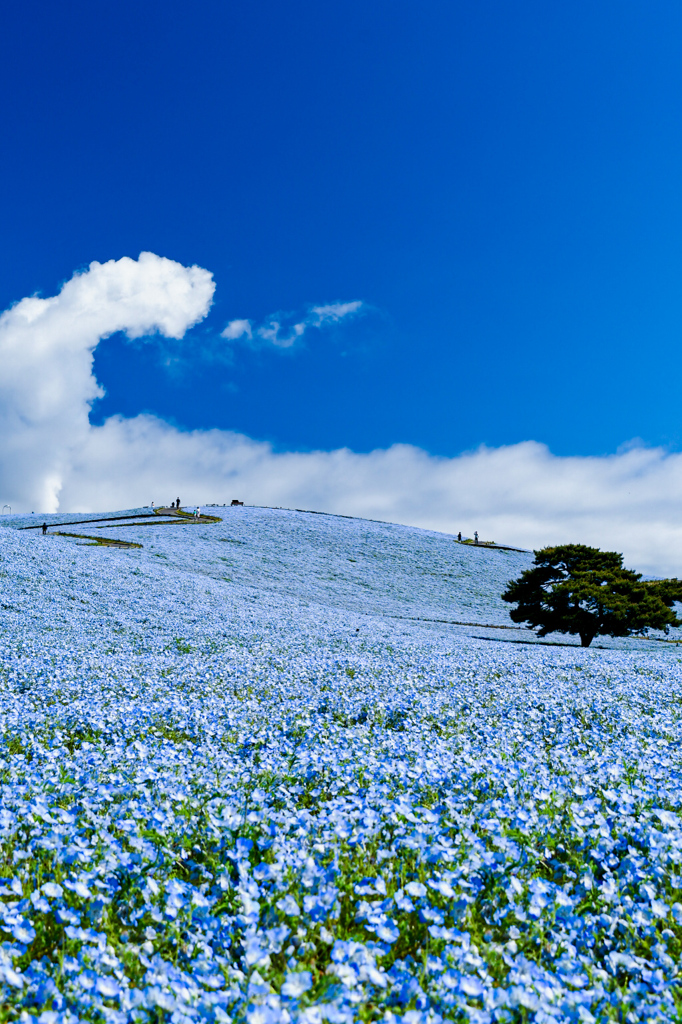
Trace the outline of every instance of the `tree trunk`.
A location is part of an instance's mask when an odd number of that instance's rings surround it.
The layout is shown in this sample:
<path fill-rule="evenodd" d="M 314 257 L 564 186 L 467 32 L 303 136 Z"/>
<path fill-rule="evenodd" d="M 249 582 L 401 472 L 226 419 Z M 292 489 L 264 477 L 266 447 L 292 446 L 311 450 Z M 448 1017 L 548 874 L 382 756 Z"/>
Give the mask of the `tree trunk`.
<path fill-rule="evenodd" d="M 596 634 L 595 632 L 590 632 L 588 633 L 580 633 L 581 643 L 581 647 L 589 647 Z"/>

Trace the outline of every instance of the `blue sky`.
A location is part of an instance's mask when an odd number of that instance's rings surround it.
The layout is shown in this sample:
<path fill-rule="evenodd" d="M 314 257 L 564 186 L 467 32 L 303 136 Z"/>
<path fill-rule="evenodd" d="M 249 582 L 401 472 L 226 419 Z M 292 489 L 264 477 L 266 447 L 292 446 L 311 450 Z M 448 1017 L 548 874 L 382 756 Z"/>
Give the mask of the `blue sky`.
<path fill-rule="evenodd" d="M 559 455 L 605 454 L 634 439 L 679 450 L 682 442 L 677 396 L 681 364 L 682 284 L 682 8 L 676 3 L 411 2 L 187 2 L 28 3 L 5 8 L 0 36 L 2 249 L 1 306 L 35 293 L 52 296 L 79 266 L 146 251 L 211 270 L 217 286 L 211 313 L 180 342 L 132 343 L 117 334 L 99 344 L 94 371 L 108 394 L 94 405 L 91 421 L 148 411 L 185 429 L 217 427 L 235 430 L 287 452 L 348 447 L 359 453 L 405 441 L 438 456 L 535 439 Z M 260 325 L 279 313 L 298 323 L 313 306 L 362 300 L 362 313 L 309 330 L 290 349 L 221 339 L 225 324 L 238 318 Z"/>

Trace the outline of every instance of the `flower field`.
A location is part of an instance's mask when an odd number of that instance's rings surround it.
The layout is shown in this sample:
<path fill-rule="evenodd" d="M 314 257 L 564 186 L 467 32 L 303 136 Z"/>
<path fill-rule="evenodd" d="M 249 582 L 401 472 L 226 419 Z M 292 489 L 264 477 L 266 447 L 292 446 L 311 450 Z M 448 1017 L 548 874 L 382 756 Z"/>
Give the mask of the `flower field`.
<path fill-rule="evenodd" d="M 273 510 L 238 508 L 216 525 L 129 526 L 102 534 L 142 544 L 142 549 L 88 548 L 71 539 L 16 530 L 36 517 L 5 518 L 0 538 L 0 1021 L 219 1022 L 505 1022 L 682 1021 L 682 807 L 681 766 L 682 660 L 677 645 L 627 639 L 592 648 L 501 642 L 531 638 L 511 625 L 500 595 L 507 581 L 530 564 L 530 554 L 464 548 L 445 536 L 386 524 Z"/>

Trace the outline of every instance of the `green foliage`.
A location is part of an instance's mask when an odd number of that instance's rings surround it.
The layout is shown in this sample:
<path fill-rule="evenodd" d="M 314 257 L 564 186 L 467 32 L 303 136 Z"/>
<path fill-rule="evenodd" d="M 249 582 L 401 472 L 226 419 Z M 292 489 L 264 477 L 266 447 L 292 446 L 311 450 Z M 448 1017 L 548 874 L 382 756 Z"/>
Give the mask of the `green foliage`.
<path fill-rule="evenodd" d="M 682 582 L 676 579 L 648 582 L 641 581 L 641 574 L 623 568 L 623 555 L 613 552 L 604 552 L 586 545 L 570 544 L 535 551 L 535 565 L 509 584 L 501 599 L 518 605 L 510 613 L 513 622 L 527 622 L 530 628 L 538 628 L 539 637 L 554 632 L 578 634 L 584 647 L 588 647 L 596 635 L 625 636 L 655 628 L 668 632 L 668 627 L 682 625 L 671 608 L 674 603 L 682 600 Z"/>

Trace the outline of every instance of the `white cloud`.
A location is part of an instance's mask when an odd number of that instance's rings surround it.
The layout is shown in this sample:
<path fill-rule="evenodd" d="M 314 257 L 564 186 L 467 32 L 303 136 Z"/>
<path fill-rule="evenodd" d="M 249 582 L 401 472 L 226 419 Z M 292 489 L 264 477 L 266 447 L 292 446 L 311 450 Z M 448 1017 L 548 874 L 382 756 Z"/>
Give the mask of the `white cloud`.
<path fill-rule="evenodd" d="M 222 337 L 230 341 L 245 340 L 253 344 L 259 341 L 284 349 L 291 348 L 305 333 L 310 328 L 321 328 L 326 325 L 331 325 L 359 312 L 365 306 L 361 300 L 349 302 L 312 306 L 300 321 L 291 323 L 292 315 L 276 314 L 268 318 L 254 329 L 251 320 L 241 319 L 230 321 L 221 333 Z"/>
<path fill-rule="evenodd" d="M 280 348 L 290 348 L 304 333 L 307 326 L 305 322 L 296 323 L 285 329 L 282 334 L 283 327 L 280 321 L 276 320 L 272 320 L 257 329 L 256 333 L 258 337 Z"/>
<path fill-rule="evenodd" d="M 92 401 L 103 393 L 92 373 L 93 352 L 100 339 L 120 330 L 135 339 L 155 331 L 172 338 L 180 338 L 188 328 L 207 314 L 215 287 L 210 273 L 198 267 L 186 267 L 150 253 L 142 253 L 137 261 L 127 257 L 102 264 L 93 262 L 87 271 L 75 275 L 57 295 L 46 299 L 30 296 L 0 315 L 0 483 L 3 499 L 13 505 L 50 511 L 57 507 L 61 487 L 69 472 L 71 457 L 87 439 L 91 428 L 87 417 Z"/>
<path fill-rule="evenodd" d="M 528 442 L 495 449 L 484 448 L 452 458 L 438 458 L 405 444 L 361 455 L 345 449 L 330 452 L 276 453 L 267 445 L 228 431 L 181 431 L 153 416 L 112 417 L 99 427 L 88 424 L 89 403 L 101 392 L 92 372 L 92 353 L 99 339 L 119 329 L 136 338 L 154 330 L 177 338 L 209 311 L 214 286 L 209 272 L 143 253 L 140 259 L 96 264 L 67 283 L 57 297 L 25 299 L 0 316 L 0 503 L 9 502 L 15 510 L 56 511 L 106 510 L 167 501 L 179 493 L 186 502 L 229 502 L 234 496 L 251 504 L 306 508 L 404 523 L 449 532 L 461 531 L 523 547 L 574 541 L 625 552 L 626 564 L 657 575 L 682 574 L 682 455 L 636 445 L 608 457 L 556 457 L 542 444 Z M 327 307 L 313 307 L 307 316 L 336 315 Z"/>
<path fill-rule="evenodd" d="M 244 336 L 251 340 L 252 334 L 251 322 L 246 319 L 238 319 L 229 322 L 221 334 L 221 336 L 229 340 L 236 340 Z"/>
<path fill-rule="evenodd" d="M 313 326 L 319 326 L 326 322 L 337 322 L 343 318 L 359 311 L 363 304 L 360 300 L 346 303 L 337 303 L 319 306 L 313 306 L 310 311 L 310 324 Z"/>

